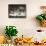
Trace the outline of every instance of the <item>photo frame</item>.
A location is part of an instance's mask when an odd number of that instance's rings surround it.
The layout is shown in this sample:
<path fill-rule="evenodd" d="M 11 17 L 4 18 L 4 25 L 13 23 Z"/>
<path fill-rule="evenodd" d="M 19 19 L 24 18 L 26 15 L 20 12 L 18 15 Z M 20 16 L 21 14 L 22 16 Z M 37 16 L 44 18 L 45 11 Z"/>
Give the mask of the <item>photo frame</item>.
<path fill-rule="evenodd" d="M 26 18 L 26 4 L 9 4 L 8 7 L 8 17 L 11 18 Z"/>

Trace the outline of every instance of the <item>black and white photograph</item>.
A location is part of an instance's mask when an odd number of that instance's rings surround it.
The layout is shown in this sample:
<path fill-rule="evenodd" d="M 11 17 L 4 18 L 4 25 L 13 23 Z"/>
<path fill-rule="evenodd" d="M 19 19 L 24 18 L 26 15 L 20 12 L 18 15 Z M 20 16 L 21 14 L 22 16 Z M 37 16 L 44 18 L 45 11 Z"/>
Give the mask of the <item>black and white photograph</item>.
<path fill-rule="evenodd" d="M 26 4 L 9 4 L 8 7 L 8 17 L 11 18 L 26 18 Z"/>

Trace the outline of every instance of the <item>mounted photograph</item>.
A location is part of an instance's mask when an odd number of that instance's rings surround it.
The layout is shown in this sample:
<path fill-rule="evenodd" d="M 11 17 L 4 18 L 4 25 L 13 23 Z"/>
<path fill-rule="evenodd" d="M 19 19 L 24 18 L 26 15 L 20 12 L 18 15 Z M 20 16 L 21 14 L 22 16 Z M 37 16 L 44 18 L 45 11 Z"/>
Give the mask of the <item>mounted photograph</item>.
<path fill-rule="evenodd" d="M 26 18 L 26 4 L 9 4 L 8 7 L 8 17 L 11 18 Z"/>

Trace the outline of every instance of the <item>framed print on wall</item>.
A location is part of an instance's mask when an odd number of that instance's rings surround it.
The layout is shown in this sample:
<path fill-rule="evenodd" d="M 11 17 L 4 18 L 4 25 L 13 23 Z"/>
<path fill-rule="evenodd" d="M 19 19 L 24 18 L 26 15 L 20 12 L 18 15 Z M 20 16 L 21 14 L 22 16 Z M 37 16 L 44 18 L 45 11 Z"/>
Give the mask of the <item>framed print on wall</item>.
<path fill-rule="evenodd" d="M 26 18 L 26 4 L 9 4 L 8 7 L 8 17 L 11 18 Z"/>

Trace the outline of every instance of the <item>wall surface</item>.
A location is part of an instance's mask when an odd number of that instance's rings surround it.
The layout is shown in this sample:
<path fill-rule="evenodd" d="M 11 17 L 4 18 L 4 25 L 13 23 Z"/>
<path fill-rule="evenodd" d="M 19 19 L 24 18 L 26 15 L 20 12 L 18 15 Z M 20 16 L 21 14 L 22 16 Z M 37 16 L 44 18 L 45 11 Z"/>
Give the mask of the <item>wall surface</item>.
<path fill-rule="evenodd" d="M 39 26 L 35 18 L 36 15 L 41 13 L 40 6 L 45 6 L 46 4 L 46 0 L 0 0 L 0 34 L 4 34 L 4 30 L 6 25 L 15 25 L 17 27 L 18 31 L 19 31 L 18 36 L 21 36 L 23 34 L 25 36 L 31 36 L 32 34 L 36 34 L 36 30 L 39 29 L 41 29 L 46 30 L 46 29 Z M 8 4 L 26 4 L 26 14 L 27 18 L 21 18 L 23 19 L 19 18 L 10 18 L 12 19 L 8 18 Z M 41 36 L 40 35 L 40 37 L 41 37 Z"/>

